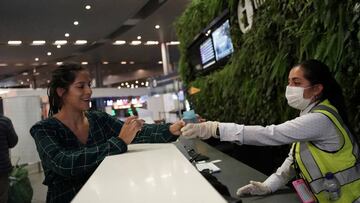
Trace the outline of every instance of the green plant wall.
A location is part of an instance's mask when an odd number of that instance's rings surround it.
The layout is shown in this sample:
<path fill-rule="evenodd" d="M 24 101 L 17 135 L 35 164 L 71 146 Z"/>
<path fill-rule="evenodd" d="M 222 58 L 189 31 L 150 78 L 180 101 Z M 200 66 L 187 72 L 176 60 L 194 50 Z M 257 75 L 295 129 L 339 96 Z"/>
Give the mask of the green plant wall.
<path fill-rule="evenodd" d="M 284 94 L 289 70 L 295 64 L 306 59 L 316 58 L 326 63 L 330 68 L 343 88 L 348 108 L 349 118 L 356 135 L 360 134 L 360 46 L 359 18 L 360 10 L 360 4 L 353 0 L 268 0 L 254 13 L 254 23 L 252 29 L 246 34 L 241 33 L 238 25 L 237 10 L 238 0 L 193 0 L 183 14 L 176 23 L 178 37 L 181 42 L 180 46 L 181 58 L 179 63 L 181 76 L 187 88 L 194 86 L 202 90 L 198 93 L 188 97 L 197 113 L 210 120 L 263 125 L 283 122 L 294 117 L 298 113 L 287 106 Z M 231 33 L 235 48 L 235 52 L 226 66 L 219 70 L 204 76 L 196 75 L 189 63 L 187 49 L 196 35 L 202 31 L 223 9 L 229 9 L 231 18 Z"/>

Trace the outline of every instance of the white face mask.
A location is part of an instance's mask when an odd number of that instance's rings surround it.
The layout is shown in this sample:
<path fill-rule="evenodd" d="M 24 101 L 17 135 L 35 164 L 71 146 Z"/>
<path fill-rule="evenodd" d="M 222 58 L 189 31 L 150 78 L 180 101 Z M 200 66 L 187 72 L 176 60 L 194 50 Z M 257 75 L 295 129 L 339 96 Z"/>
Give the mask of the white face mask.
<path fill-rule="evenodd" d="M 296 109 L 303 110 L 310 104 L 311 100 L 312 99 L 307 99 L 303 98 L 304 90 L 308 88 L 292 86 L 287 86 L 286 89 L 286 95 L 285 95 L 289 105 L 290 106 Z"/>

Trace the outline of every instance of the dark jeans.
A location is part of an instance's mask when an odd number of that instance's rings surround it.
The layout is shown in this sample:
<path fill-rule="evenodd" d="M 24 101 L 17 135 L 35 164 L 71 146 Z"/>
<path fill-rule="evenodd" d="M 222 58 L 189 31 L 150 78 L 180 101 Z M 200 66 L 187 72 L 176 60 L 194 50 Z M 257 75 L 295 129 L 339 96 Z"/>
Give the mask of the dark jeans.
<path fill-rule="evenodd" d="M 7 203 L 8 197 L 9 184 L 9 180 L 8 178 L 9 174 L 7 173 L 3 174 L 5 173 L 0 173 L 0 203 Z"/>

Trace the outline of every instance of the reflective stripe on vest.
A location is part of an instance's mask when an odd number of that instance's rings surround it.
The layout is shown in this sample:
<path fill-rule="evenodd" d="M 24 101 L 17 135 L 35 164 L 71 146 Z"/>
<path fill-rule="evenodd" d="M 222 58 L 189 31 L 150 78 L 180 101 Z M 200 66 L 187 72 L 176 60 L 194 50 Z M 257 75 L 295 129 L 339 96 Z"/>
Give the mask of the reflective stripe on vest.
<path fill-rule="evenodd" d="M 338 129 L 340 133 L 344 136 L 344 146 L 347 139 L 352 148 L 352 152 L 357 163 L 353 166 L 340 171 L 334 171 L 334 174 L 341 186 L 351 183 L 360 179 L 359 147 L 354 140 L 350 132 L 343 122 L 340 116 L 336 110 L 330 106 L 326 106 L 327 104 L 330 105 L 327 100 L 315 107 L 311 112 L 318 112 L 323 114 L 327 116 L 335 125 Z M 300 142 L 298 148 L 301 161 L 304 166 L 303 170 L 306 170 L 308 175 L 310 176 L 308 181 L 312 190 L 316 194 L 318 194 L 324 190 L 324 183 L 325 179 L 311 151 L 310 151 L 308 143 L 304 142 Z M 358 203 L 359 200 L 353 201 Z M 349 153 L 351 152 L 350 148 Z"/>
<path fill-rule="evenodd" d="M 300 156 L 303 163 L 308 171 L 312 171 L 311 172 L 311 173 L 309 172 L 309 174 L 312 180 L 314 180 L 323 177 L 323 176 L 310 151 L 306 144 L 307 143 L 301 142 L 300 145 Z"/>
<path fill-rule="evenodd" d="M 352 182 L 360 179 L 360 163 L 359 163 L 353 167 L 350 168 L 343 171 L 338 172 L 334 174 L 334 175 L 339 182 L 341 186 Z M 316 180 L 315 180 L 310 183 L 311 189 L 312 187 L 313 192 L 317 194 L 324 190 L 325 190 L 324 184 L 325 178 L 321 178 Z"/>

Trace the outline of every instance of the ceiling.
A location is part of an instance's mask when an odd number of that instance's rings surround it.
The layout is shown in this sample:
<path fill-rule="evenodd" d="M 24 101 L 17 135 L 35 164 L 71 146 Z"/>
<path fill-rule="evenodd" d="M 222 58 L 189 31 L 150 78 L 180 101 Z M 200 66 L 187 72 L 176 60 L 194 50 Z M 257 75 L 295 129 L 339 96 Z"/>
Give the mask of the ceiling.
<path fill-rule="evenodd" d="M 112 86 L 121 82 L 147 78 L 162 74 L 163 70 L 161 63 L 161 51 L 160 44 L 177 40 L 173 22 L 185 9 L 190 0 L 83 0 L 61 1 L 35 0 L 0 0 L 0 87 L 29 87 L 27 86 L 45 87 L 50 77 L 51 71 L 61 62 L 88 62 L 84 66 L 90 69 L 94 77 L 102 78 L 102 86 Z M 171 65 L 176 66 L 179 56 L 177 45 L 168 45 Z M 142 44 L 136 46 L 130 45 L 130 41 L 137 40 L 137 36 L 141 36 Z M 68 44 L 62 45 L 60 49 L 53 43 L 57 40 L 66 40 Z M 34 40 L 45 40 L 45 45 L 36 46 L 32 45 Z M 7 44 L 10 40 L 22 41 L 21 45 L 16 46 Z M 86 40 L 87 44 L 79 45 L 73 44 L 78 40 Z M 148 41 L 158 41 L 159 45 L 144 45 Z M 127 41 L 122 45 L 113 45 L 116 40 Z M 155 29 L 155 25 L 160 25 L 159 29 Z M 78 21 L 78 25 L 74 25 L 74 21 Z M 85 9 L 88 4 L 91 9 Z M 70 33 L 67 38 L 64 33 Z M 51 55 L 46 54 L 51 51 Z"/>

